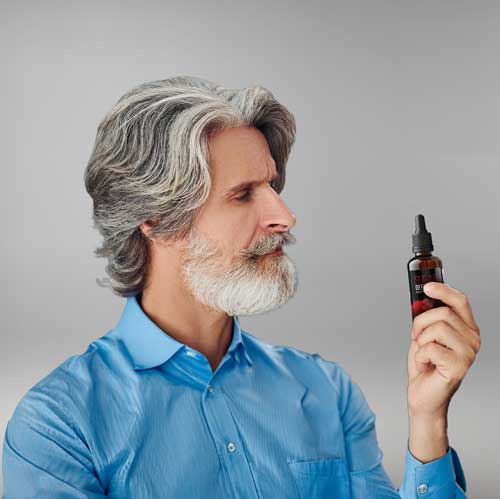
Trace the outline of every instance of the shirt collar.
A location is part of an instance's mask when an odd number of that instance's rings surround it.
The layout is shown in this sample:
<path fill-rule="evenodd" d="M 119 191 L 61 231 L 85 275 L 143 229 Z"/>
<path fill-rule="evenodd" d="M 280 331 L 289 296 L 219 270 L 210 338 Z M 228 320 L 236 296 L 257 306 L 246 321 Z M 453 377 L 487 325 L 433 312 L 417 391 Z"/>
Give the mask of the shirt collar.
<path fill-rule="evenodd" d="M 133 360 L 135 370 L 149 369 L 164 363 L 168 360 L 181 348 L 191 348 L 183 343 L 178 341 L 157 326 L 144 312 L 138 300 L 140 294 L 128 298 L 116 328 L 115 328 L 120 336 Z M 233 333 L 231 342 L 227 352 L 232 355 L 238 350 L 241 360 L 245 359 L 251 365 L 252 361 L 244 344 L 238 316 L 233 316 Z"/>

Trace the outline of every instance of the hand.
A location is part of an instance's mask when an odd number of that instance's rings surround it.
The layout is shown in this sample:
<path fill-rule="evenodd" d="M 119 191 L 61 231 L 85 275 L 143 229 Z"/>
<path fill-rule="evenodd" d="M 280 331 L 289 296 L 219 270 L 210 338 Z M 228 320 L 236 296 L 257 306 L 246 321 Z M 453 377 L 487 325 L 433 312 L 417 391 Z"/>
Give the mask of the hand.
<path fill-rule="evenodd" d="M 446 418 L 450 400 L 460 385 L 468 370 L 475 360 L 481 344 L 479 328 L 474 319 L 468 299 L 464 293 L 444 283 L 432 282 L 432 289 L 424 288 L 426 296 L 440 300 L 448 305 L 428 310 L 416 316 L 413 322 L 412 337 L 408 357 L 408 409 L 411 416 L 430 418 Z"/>

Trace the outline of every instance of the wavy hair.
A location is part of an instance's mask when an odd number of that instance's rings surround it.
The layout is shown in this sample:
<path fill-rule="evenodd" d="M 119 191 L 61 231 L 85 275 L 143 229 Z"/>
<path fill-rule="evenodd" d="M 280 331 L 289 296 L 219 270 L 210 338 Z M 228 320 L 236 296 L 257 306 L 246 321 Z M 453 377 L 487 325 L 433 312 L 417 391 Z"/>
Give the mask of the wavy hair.
<path fill-rule="evenodd" d="M 93 201 L 93 225 L 103 237 L 103 243 L 93 251 L 97 257 L 105 257 L 108 261 L 105 270 L 109 277 L 96 280 L 100 287 L 110 287 L 115 295 L 125 297 L 136 295 L 144 290 L 150 260 L 148 241 L 138 226 L 149 220 L 154 223 L 149 233 L 149 237 L 170 240 L 183 238 L 189 233 L 194 219 L 208 197 L 211 186 L 208 141 L 212 134 L 225 128 L 251 125 L 261 131 L 266 138 L 279 175 L 272 186 L 279 194 L 285 185 L 285 168 L 296 133 L 295 119 L 289 110 L 277 101 L 269 90 L 259 85 L 238 89 L 228 89 L 201 78 L 190 76 L 178 76 L 141 84 L 128 91 L 117 101 L 98 126 L 94 147 L 84 173 L 85 188 Z"/>

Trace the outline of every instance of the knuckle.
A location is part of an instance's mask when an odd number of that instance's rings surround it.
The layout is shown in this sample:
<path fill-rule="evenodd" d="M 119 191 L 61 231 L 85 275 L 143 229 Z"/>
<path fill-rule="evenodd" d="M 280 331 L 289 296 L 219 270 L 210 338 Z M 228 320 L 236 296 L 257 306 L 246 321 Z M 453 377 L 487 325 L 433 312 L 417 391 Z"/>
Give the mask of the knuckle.
<path fill-rule="evenodd" d="M 456 361 L 454 364 L 454 370 L 458 373 L 462 373 L 467 371 L 470 365 L 470 362 L 468 358 L 464 355 L 459 355 L 456 357 Z"/>
<path fill-rule="evenodd" d="M 446 334 L 450 327 L 448 323 L 444 320 L 440 320 L 436 322 L 431 326 L 428 328 L 440 337 L 442 337 L 444 333 L 445 334 Z"/>
<path fill-rule="evenodd" d="M 440 329 L 449 329 L 449 324 L 446 320 L 442 319 L 443 320 L 439 320 L 438 323 Z"/>
<path fill-rule="evenodd" d="M 466 358 L 469 360 L 469 364 L 471 364 L 475 361 L 476 357 L 476 353 L 473 348 L 469 347 L 470 348 L 467 348 Z"/>
<path fill-rule="evenodd" d="M 450 318 L 455 315 L 455 313 L 452 309 L 451 307 L 445 307 L 444 314 L 445 318 Z"/>
<path fill-rule="evenodd" d="M 474 344 L 473 348 L 475 352 L 478 352 L 481 346 L 481 341 L 479 337 L 475 337 L 473 343 Z"/>

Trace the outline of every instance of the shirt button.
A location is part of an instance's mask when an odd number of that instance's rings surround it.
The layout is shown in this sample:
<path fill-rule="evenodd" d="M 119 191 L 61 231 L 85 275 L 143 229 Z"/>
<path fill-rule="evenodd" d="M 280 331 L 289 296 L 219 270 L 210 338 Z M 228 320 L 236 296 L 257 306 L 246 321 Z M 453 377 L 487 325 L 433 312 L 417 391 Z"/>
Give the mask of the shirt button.
<path fill-rule="evenodd" d="M 427 484 L 420 484 L 417 489 L 419 493 L 423 494 L 427 492 L 428 491 L 428 487 Z"/>
<path fill-rule="evenodd" d="M 210 384 L 208 384 L 207 389 L 211 392 L 213 392 L 213 386 Z"/>
<path fill-rule="evenodd" d="M 235 445 L 231 442 L 229 442 L 227 446 L 228 451 L 230 452 L 234 452 L 235 450 Z"/>

